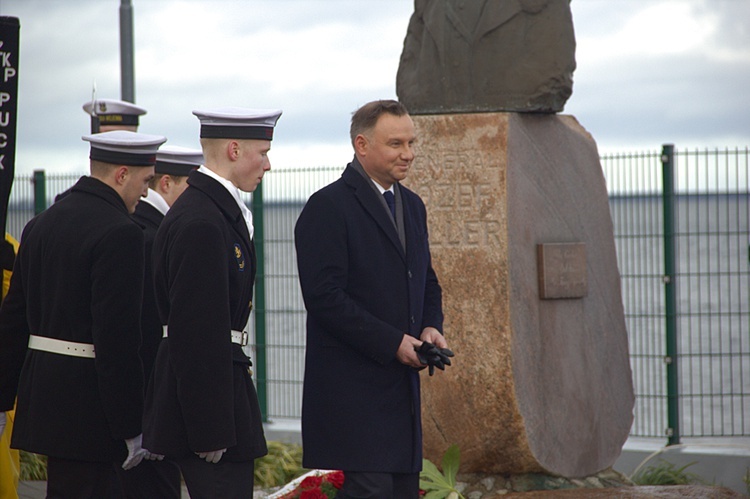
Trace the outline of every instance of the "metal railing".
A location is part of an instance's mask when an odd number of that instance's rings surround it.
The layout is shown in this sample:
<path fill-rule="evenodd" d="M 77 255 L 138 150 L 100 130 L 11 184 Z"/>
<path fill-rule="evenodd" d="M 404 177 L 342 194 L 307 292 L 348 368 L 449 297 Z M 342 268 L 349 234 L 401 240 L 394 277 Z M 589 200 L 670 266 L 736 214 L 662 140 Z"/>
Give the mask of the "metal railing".
<path fill-rule="evenodd" d="M 749 191 L 748 149 L 701 150 L 676 152 L 671 145 L 665 145 L 661 151 L 605 155 L 601 159 L 608 189 L 618 257 L 636 400 L 634 424 L 630 435 L 644 437 L 666 437 L 669 444 L 679 443 L 682 437 L 750 436 L 750 332 Z"/>
<path fill-rule="evenodd" d="M 750 263 L 748 253 L 750 172 L 748 168 L 748 149 L 676 152 L 670 145 L 660 151 L 604 155 L 601 160 L 608 190 L 617 251 L 636 400 L 632 436 L 667 438 L 672 445 L 684 437 L 750 436 Z M 252 347 L 263 414 L 268 419 L 300 418 L 304 362 L 305 312 L 297 280 L 293 233 L 296 218 L 310 194 L 339 177 L 343 167 L 271 170 L 266 176 L 256 196 L 247 195 L 246 202 L 253 207 L 256 223 L 263 222 L 255 243 L 265 271 L 258 278 L 256 304 L 250 326 L 256 340 Z M 11 198 L 8 231 L 19 238 L 24 224 L 34 213 L 34 191 L 42 196 L 40 185 L 46 186 L 46 203 L 75 182 L 79 175 L 47 175 L 17 176 Z"/>

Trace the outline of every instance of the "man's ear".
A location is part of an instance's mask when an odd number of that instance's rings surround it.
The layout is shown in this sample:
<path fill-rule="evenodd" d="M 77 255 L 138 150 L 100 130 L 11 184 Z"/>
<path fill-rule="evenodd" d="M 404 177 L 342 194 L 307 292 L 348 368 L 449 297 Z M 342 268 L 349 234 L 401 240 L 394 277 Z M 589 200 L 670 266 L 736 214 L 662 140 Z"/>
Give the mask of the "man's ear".
<path fill-rule="evenodd" d="M 126 165 L 121 165 L 116 167 L 114 171 L 115 179 L 114 179 L 117 185 L 123 185 L 125 182 L 129 174 L 129 169 Z"/>
<path fill-rule="evenodd" d="M 159 187 L 162 193 L 163 192 L 164 193 L 169 192 L 170 187 L 173 182 L 173 180 L 170 175 L 166 174 L 162 175 L 158 182 Z"/>
<path fill-rule="evenodd" d="M 362 134 L 358 134 L 355 138 L 353 143 L 354 147 L 356 153 L 361 156 L 365 156 L 369 145 L 367 138 Z"/>
<path fill-rule="evenodd" d="M 226 152 L 227 156 L 231 161 L 235 161 L 239 158 L 240 154 L 240 143 L 236 140 L 229 140 L 226 144 Z"/>

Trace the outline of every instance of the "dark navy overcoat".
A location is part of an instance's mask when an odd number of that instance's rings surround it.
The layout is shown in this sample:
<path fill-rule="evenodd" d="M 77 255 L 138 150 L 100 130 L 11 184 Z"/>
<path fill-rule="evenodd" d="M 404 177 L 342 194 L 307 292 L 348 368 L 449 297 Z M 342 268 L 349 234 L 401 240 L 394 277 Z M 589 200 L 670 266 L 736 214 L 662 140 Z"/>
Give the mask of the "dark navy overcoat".
<path fill-rule="evenodd" d="M 251 362 L 239 345 L 231 343 L 231 330 L 244 330 L 251 312 L 256 265 L 254 245 L 239 206 L 226 188 L 204 173 L 193 171 L 188 178 L 189 186 L 168 211 L 156 234 L 153 250 L 153 263 L 155 294 L 161 320 L 168 328 L 168 336 L 161 341 L 147 391 L 145 404 L 143 446 L 153 452 L 177 459 L 195 452 L 206 452 L 227 448 L 222 461 L 249 461 L 266 454 L 267 450 L 256 392 L 248 368 Z"/>
<path fill-rule="evenodd" d="M 422 469 L 419 372 L 398 362 L 395 355 L 405 332 L 417 338 L 425 327 L 432 326 L 442 331 L 441 289 L 431 263 L 424 203 L 415 193 L 400 185 L 405 231 L 405 251 L 387 210 L 368 180 L 350 163 L 340 179 L 311 195 L 297 222 L 295 236 L 300 283 L 307 312 L 307 342 L 302 411 L 303 465 L 308 468 L 339 469 L 358 471 L 413 473 Z"/>

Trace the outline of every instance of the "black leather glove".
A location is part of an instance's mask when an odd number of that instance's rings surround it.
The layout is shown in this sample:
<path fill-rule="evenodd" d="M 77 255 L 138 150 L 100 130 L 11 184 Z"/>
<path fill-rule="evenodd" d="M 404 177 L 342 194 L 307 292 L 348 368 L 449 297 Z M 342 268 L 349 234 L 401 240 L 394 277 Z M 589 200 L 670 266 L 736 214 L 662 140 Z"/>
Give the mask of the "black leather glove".
<path fill-rule="evenodd" d="M 444 371 L 446 365 L 450 366 L 451 364 L 450 358 L 454 356 L 454 353 L 450 350 L 446 348 L 440 348 L 433 344 L 425 341 L 420 347 L 415 349 L 420 362 L 428 366 L 430 377 L 434 374 L 435 367 Z"/>

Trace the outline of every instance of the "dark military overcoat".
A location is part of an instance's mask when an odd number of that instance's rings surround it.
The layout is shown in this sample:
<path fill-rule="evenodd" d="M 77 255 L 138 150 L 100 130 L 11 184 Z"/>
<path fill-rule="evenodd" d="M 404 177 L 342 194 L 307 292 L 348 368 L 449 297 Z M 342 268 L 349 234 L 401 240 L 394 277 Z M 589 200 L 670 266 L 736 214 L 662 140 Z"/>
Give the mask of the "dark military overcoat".
<path fill-rule="evenodd" d="M 168 211 L 157 233 L 153 248 L 155 291 L 161 320 L 168 326 L 168 337 L 162 340 L 147 391 L 144 419 L 144 448 L 174 458 L 184 457 L 192 452 L 204 452 L 228 448 L 221 460 L 246 461 L 265 455 L 267 451 L 257 396 L 248 368 L 250 361 L 240 346 L 231 342 L 231 330 L 244 330 L 251 311 L 255 270 L 255 252 L 242 212 L 229 191 L 217 181 L 195 170 L 188 177 L 189 186 Z"/>
<path fill-rule="evenodd" d="M 136 207 L 133 218 L 144 231 L 144 244 L 146 259 L 145 265 L 143 299 L 141 320 L 142 342 L 140 353 L 144 368 L 145 380 L 149 379 L 155 360 L 158 348 L 161 342 L 163 329 L 156 304 L 154 293 L 152 261 L 151 257 L 154 239 L 159 226 L 165 216 L 156 208 L 147 202 L 140 201 Z"/>
<path fill-rule="evenodd" d="M 143 232 L 130 217 L 122 198 L 111 188 L 93 177 L 82 177 L 65 197 L 30 221 L 24 229 L 9 292 L 0 315 L 0 411 L 11 409 L 17 392 L 18 402 L 12 440 L 13 447 L 44 455 L 77 460 L 107 462 L 124 460 L 126 453 L 124 440 L 140 434 L 143 403 L 143 373 L 138 354 L 144 263 Z M 27 349 L 30 334 L 95 346 L 95 359 Z"/>

